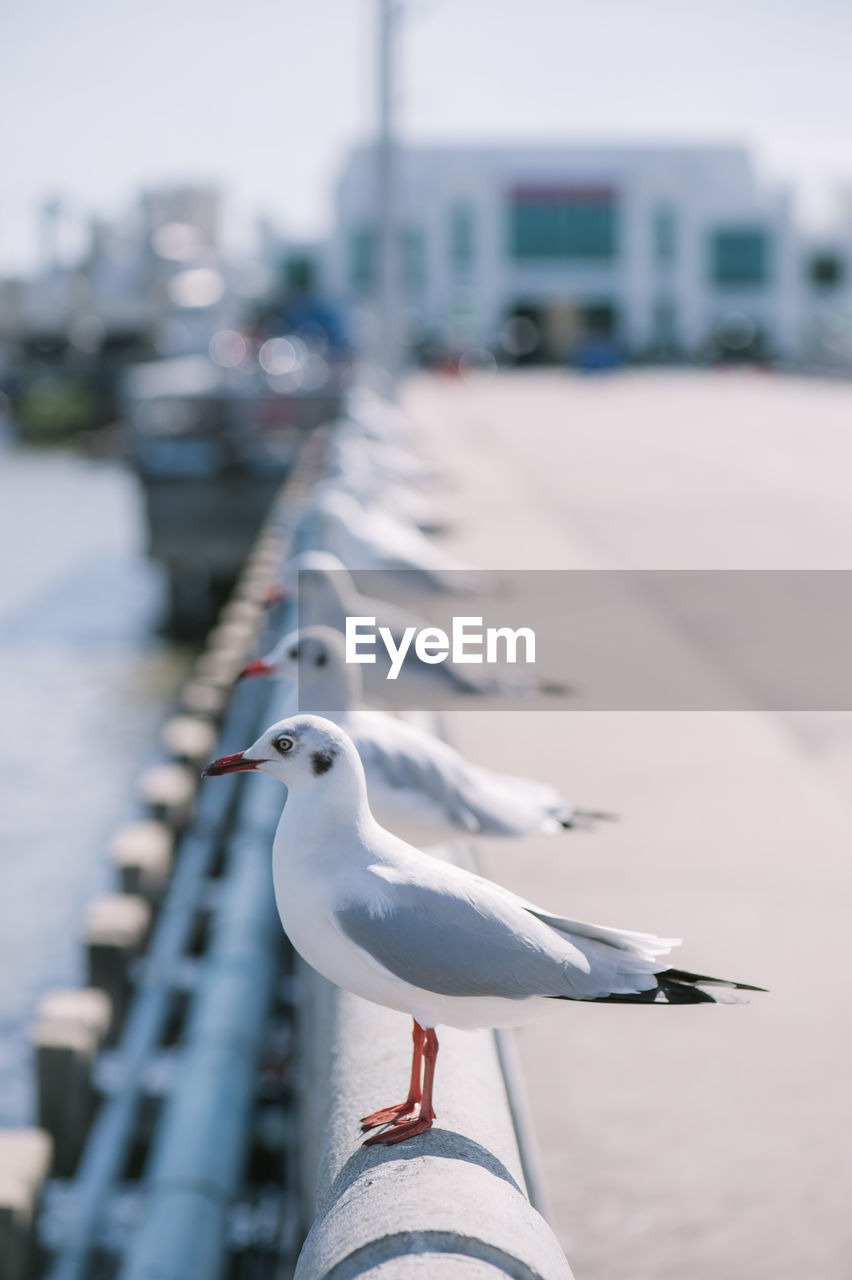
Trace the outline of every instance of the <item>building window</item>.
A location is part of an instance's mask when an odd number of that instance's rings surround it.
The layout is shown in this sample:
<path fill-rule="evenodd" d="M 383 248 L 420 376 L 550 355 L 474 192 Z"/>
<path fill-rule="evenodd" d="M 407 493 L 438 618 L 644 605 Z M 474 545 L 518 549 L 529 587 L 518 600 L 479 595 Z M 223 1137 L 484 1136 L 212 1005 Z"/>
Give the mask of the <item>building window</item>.
<path fill-rule="evenodd" d="M 840 286 L 844 281 L 844 264 L 840 256 L 834 253 L 825 252 L 816 254 L 811 258 L 808 269 L 809 277 L 812 284 L 820 289 L 831 289 Z"/>
<path fill-rule="evenodd" d="M 349 243 L 349 278 L 352 291 L 361 295 L 373 293 L 378 286 L 378 253 L 377 238 L 371 226 L 357 228 L 351 233 Z M 415 227 L 405 227 L 398 232 L 396 238 L 396 268 L 401 285 L 406 292 L 417 292 L 422 290 L 425 280 L 425 244 L 422 229 Z"/>
<path fill-rule="evenodd" d="M 360 294 L 369 293 L 374 287 L 376 279 L 376 248 L 374 231 L 369 227 L 354 229 L 350 236 L 349 249 L 349 269 L 350 285 L 353 292 Z"/>
<path fill-rule="evenodd" d="M 617 256 L 618 226 L 616 199 L 613 192 L 605 188 L 519 188 L 512 193 L 510 208 L 510 251 L 515 259 L 524 262 L 559 260 L 610 262 Z"/>
<path fill-rule="evenodd" d="M 677 241 L 677 226 L 675 209 L 670 205 L 666 204 L 658 206 L 653 212 L 652 225 L 653 257 L 657 265 L 664 266 L 673 263 L 676 255 Z"/>
<path fill-rule="evenodd" d="M 711 257 L 711 277 L 714 283 L 721 286 L 752 287 L 765 284 L 769 276 L 770 243 L 768 234 L 764 230 L 755 228 L 718 229 L 712 234 L 710 243 Z"/>
<path fill-rule="evenodd" d="M 449 255 L 453 274 L 457 277 L 467 276 L 473 266 L 475 253 L 474 240 L 474 212 L 470 203 L 460 202 L 451 206 L 449 213 Z"/>

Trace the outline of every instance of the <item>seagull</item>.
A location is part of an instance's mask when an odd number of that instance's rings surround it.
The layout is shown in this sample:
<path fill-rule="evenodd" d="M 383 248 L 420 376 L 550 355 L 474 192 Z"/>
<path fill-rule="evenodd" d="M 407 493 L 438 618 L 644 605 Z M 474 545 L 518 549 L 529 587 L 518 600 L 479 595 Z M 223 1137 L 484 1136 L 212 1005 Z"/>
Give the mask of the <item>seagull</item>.
<path fill-rule="evenodd" d="M 346 398 L 344 415 L 345 419 L 355 424 L 372 439 L 383 441 L 396 441 L 405 440 L 411 435 L 411 421 L 398 406 L 362 384 L 351 389 Z"/>
<path fill-rule="evenodd" d="M 471 590 L 471 575 L 466 567 L 435 547 L 416 527 L 376 507 L 366 510 L 353 496 L 338 489 L 330 488 L 317 492 L 302 516 L 308 527 L 316 530 L 317 539 L 324 549 L 338 556 L 349 569 L 360 570 L 384 569 L 404 573 L 410 584 L 431 591 L 455 592 Z"/>
<path fill-rule="evenodd" d="M 385 480 L 419 489 L 433 487 L 439 478 L 437 473 L 408 449 L 387 441 L 381 441 L 364 434 L 357 424 L 350 419 L 340 419 L 329 428 L 327 447 L 330 456 L 335 460 L 351 459 L 356 453 L 362 462 L 368 464 L 375 474 Z"/>
<path fill-rule="evenodd" d="M 499 773 L 470 762 L 451 746 L 420 727 L 382 711 L 363 709 L 362 666 L 345 663 L 345 637 L 328 626 L 311 626 L 288 634 L 266 658 L 253 660 L 242 671 L 244 677 L 270 676 L 292 682 L 281 715 L 286 717 L 297 712 L 318 712 L 336 722 L 353 740 L 365 769 L 371 808 L 379 823 L 419 848 L 451 839 L 479 837 L 513 838 L 536 834 L 554 834 L 569 828 L 588 827 L 614 815 L 574 808 L 553 787 L 535 780 Z"/>
<path fill-rule="evenodd" d="M 599 926 L 557 916 L 466 870 L 424 854 L 380 826 L 370 811 L 364 768 L 352 739 L 331 720 L 300 714 L 271 726 L 247 749 L 214 761 L 203 771 L 207 777 L 257 769 L 283 782 L 289 790 L 272 849 L 274 892 L 283 928 L 301 957 L 327 979 L 357 996 L 412 1016 L 414 1046 L 409 1091 L 402 1104 L 382 1108 L 362 1119 L 363 1132 L 379 1129 L 364 1145 L 400 1143 L 428 1130 L 436 1118 L 432 1098 L 440 1025 L 469 1029 L 518 1025 L 540 1015 L 557 1000 L 674 1004 L 736 1001 L 735 989 L 761 989 L 669 967 L 661 960 L 679 940 Z"/>
<path fill-rule="evenodd" d="M 371 455 L 371 451 L 353 440 L 337 440 L 331 439 L 327 451 L 327 463 L 324 484 L 340 488 L 349 493 L 363 506 L 380 505 L 395 518 L 414 525 L 425 534 L 443 531 L 446 526 L 440 521 L 428 499 L 417 489 L 386 472 Z"/>
<path fill-rule="evenodd" d="M 272 589 L 268 598 L 272 604 L 297 594 L 299 627 L 325 625 L 345 634 L 347 617 L 374 617 L 376 629 L 387 628 L 395 645 L 399 647 L 407 630 L 413 627 L 417 633 L 429 625 L 425 619 L 401 607 L 361 593 L 347 568 L 337 556 L 325 551 L 306 551 L 292 558 L 285 567 L 282 587 Z M 370 700 L 388 700 L 393 693 L 395 701 L 453 694 L 530 696 L 538 692 L 565 694 L 567 689 L 552 683 L 539 684 L 519 671 L 460 665 L 448 659 L 438 664 L 422 663 L 410 645 L 395 684 L 389 684 L 387 678 L 391 662 L 386 646 L 380 643 L 375 648 L 376 663 L 364 664 L 364 676 Z M 270 674 L 262 665 L 250 668 L 244 674 Z M 271 654 L 256 661 L 261 664 L 276 661 Z"/>

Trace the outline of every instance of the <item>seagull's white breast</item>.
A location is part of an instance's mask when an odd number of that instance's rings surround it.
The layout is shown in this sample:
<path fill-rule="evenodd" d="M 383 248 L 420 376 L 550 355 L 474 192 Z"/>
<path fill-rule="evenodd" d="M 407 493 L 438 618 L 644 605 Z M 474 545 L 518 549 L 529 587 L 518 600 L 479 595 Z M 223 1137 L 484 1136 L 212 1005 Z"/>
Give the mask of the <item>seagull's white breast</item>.
<path fill-rule="evenodd" d="M 355 868 L 348 874 L 324 865 L 322 857 L 293 851 L 294 832 L 284 835 L 279 827 L 273 854 L 273 876 L 276 902 L 282 925 L 296 951 L 309 965 L 338 986 L 372 1002 L 409 1014 L 423 1026 L 449 1025 L 463 1030 L 517 1025 L 535 1019 L 555 1003 L 538 997 L 522 1000 L 503 999 L 499 997 L 453 997 L 422 990 L 394 976 L 344 934 L 335 919 L 335 904 L 344 902 L 349 891 L 363 899 L 370 899 L 370 874 Z"/>

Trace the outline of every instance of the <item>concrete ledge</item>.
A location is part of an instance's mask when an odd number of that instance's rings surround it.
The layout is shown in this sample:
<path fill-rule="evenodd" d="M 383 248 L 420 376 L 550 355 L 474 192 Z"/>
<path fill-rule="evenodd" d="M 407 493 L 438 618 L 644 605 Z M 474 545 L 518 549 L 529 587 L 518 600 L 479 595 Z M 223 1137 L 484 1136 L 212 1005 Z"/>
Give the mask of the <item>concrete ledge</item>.
<path fill-rule="evenodd" d="M 174 841 L 174 831 L 166 824 L 152 819 L 125 824 L 114 834 L 110 847 L 111 856 L 119 875 L 122 893 L 142 897 L 152 906 L 158 903 L 164 890 L 171 870 Z"/>
<path fill-rule="evenodd" d="M 185 827 L 190 817 L 198 781 L 196 770 L 177 763 L 163 762 L 151 766 L 142 773 L 139 780 L 139 789 L 141 797 L 150 810 L 153 818 L 167 823 L 180 831 Z"/>
<path fill-rule="evenodd" d="M 86 917 L 84 934 L 89 986 L 106 993 L 109 998 L 112 1016 L 108 1040 L 114 1044 L 120 1030 L 132 992 L 132 967 L 146 942 L 151 922 L 151 907 L 145 899 L 137 895 L 116 894 L 102 897 L 91 903 Z"/>
<path fill-rule="evenodd" d="M 0 1274 L 4 1280 L 28 1280 L 35 1272 L 39 1261 L 35 1225 L 42 1189 L 50 1168 L 53 1144 L 47 1133 L 37 1129 L 0 1130 Z"/>
<path fill-rule="evenodd" d="M 225 686 L 214 684 L 196 677 L 184 685 L 181 696 L 181 704 L 186 711 L 195 715 L 208 717 L 217 723 L 222 717 L 229 700 L 229 691 Z"/>
<path fill-rule="evenodd" d="M 73 1174 L 84 1146 L 97 1101 L 93 1072 L 96 1053 L 108 1036 L 112 1019 L 111 1001 L 103 990 L 89 989 L 55 989 L 44 996 L 37 1007 L 35 1024 L 29 1028 L 29 1036 L 34 1055 L 36 1074 L 37 1117 L 40 1128 L 50 1134 L 54 1143 L 53 1175 L 65 1179 Z"/>
<path fill-rule="evenodd" d="M 169 752 L 181 763 L 196 767 L 210 757 L 216 743 L 217 735 L 214 727 L 206 718 L 195 716 L 179 715 L 171 718 L 164 726 L 162 732 L 162 741 Z"/>
<path fill-rule="evenodd" d="M 530 1204 L 494 1036 L 490 1032 L 464 1033 L 441 1027 L 435 1101 L 438 1118 L 432 1131 L 397 1147 L 363 1148 L 359 1116 L 403 1098 L 406 1092 L 410 1059 L 410 1019 L 337 990 L 303 965 L 303 1097 L 301 1145 L 307 1202 L 316 1216 L 297 1263 L 296 1280 L 406 1279 L 410 1277 L 514 1277 L 518 1280 L 570 1280 L 571 1272 L 551 1228 Z"/>

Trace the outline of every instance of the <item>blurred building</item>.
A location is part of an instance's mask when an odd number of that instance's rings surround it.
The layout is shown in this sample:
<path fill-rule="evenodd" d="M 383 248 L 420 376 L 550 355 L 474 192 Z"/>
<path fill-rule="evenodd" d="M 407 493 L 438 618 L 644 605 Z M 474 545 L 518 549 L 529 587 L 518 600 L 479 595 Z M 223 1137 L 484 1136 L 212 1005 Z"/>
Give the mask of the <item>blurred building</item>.
<path fill-rule="evenodd" d="M 832 271 L 849 278 L 844 263 L 805 263 L 790 194 L 761 180 L 746 149 L 735 146 L 583 146 L 412 146 L 399 150 L 397 261 L 409 340 L 415 345 L 457 352 L 478 344 L 519 361 L 604 361 L 608 358 L 803 358 L 821 300 L 835 288 Z M 329 251 L 329 282 L 356 322 L 366 323 L 376 288 L 377 251 L 374 210 L 374 154 L 365 146 L 349 155 L 338 188 L 335 235 Z"/>
<path fill-rule="evenodd" d="M 0 282 L 0 291 L 6 303 L 0 323 L 0 337 L 33 355 L 62 358 L 67 350 L 88 354 L 181 354 L 205 351 L 213 334 L 241 319 L 253 290 L 245 290 L 238 270 L 226 260 L 221 243 L 221 194 L 215 189 L 190 185 L 149 189 L 124 216 L 111 223 L 95 217 L 88 222 L 84 248 L 71 263 L 57 252 L 58 229 L 63 210 L 58 200 L 45 201 L 40 214 L 41 261 L 38 269 L 23 280 Z"/>
<path fill-rule="evenodd" d="M 822 367 L 832 367 L 845 370 L 852 369 L 852 208 L 847 205 L 842 211 L 834 230 L 818 235 L 809 235 L 803 238 L 800 262 L 804 294 L 802 335 L 802 356 Z"/>

